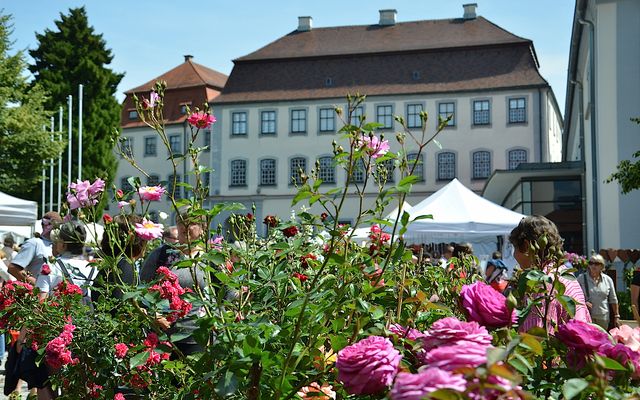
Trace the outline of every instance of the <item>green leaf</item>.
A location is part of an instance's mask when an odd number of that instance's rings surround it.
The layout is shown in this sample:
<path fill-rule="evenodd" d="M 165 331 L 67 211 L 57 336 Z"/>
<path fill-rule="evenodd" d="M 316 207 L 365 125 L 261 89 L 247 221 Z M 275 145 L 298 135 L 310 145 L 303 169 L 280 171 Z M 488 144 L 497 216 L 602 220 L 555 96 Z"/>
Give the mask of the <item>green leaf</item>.
<path fill-rule="evenodd" d="M 145 363 L 148 358 L 150 354 L 148 351 L 147 351 L 136 354 L 134 357 L 133 356 L 130 360 L 129 365 L 130 369 L 136 368 L 137 367 Z"/>
<path fill-rule="evenodd" d="M 571 297 L 566 295 L 562 295 L 556 297 L 558 301 L 565 309 L 572 318 L 575 314 L 576 310 L 576 301 Z"/>
<path fill-rule="evenodd" d="M 589 386 L 588 382 L 584 379 L 580 378 L 573 378 L 568 380 L 563 384 L 562 391 L 563 394 L 566 399 L 569 400 L 575 397 L 581 393 L 585 389 Z"/>
<path fill-rule="evenodd" d="M 400 186 L 409 185 L 419 181 L 421 179 L 418 177 L 413 175 L 409 175 L 400 180 L 399 184 L 398 182 L 398 186 Z"/>
<path fill-rule="evenodd" d="M 312 196 L 312 192 L 311 192 L 308 190 L 301 189 L 295 196 L 292 201 L 292 205 L 296 205 L 299 202 L 303 200 Z"/>
<path fill-rule="evenodd" d="M 219 396 L 226 397 L 231 395 L 237 391 L 238 387 L 238 380 L 234 374 L 230 371 L 226 371 L 223 379 L 221 379 L 215 389 L 215 391 Z"/>
<path fill-rule="evenodd" d="M 427 215 L 422 215 L 415 217 L 412 221 L 412 222 L 425 219 L 433 219 L 433 215 L 431 214 L 425 214 Z"/>
<path fill-rule="evenodd" d="M 622 371 L 626 371 L 627 369 L 617 361 L 613 359 L 607 357 L 601 356 L 596 355 L 596 357 L 602 364 L 606 369 L 613 370 Z"/>

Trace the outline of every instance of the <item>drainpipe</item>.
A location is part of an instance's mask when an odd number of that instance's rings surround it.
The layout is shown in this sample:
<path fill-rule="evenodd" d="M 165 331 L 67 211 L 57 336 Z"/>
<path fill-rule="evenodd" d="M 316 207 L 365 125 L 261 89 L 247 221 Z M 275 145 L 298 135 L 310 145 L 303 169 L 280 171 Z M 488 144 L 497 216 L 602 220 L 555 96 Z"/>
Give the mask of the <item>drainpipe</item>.
<path fill-rule="evenodd" d="M 579 123 L 579 140 L 580 146 L 581 168 L 581 189 L 582 219 L 582 226 L 583 254 L 588 254 L 586 218 L 586 175 L 585 170 L 586 166 L 585 161 L 585 148 L 584 125 L 584 95 L 582 82 L 574 80 L 571 80 L 571 84 L 577 86 L 578 94 L 578 105 L 579 111 L 578 115 Z"/>
<path fill-rule="evenodd" d="M 540 88 L 538 88 L 538 116 L 539 122 L 538 120 L 539 130 L 539 161 L 540 163 L 544 162 L 543 157 L 545 153 L 543 146 L 544 142 L 543 133 L 544 135 L 543 128 L 542 103 L 542 92 Z"/>
<path fill-rule="evenodd" d="M 591 153 L 592 176 L 593 198 L 593 217 L 594 249 L 597 253 L 600 249 L 599 240 L 599 197 L 598 180 L 596 130 L 596 100 L 595 91 L 596 87 L 595 82 L 596 77 L 595 72 L 595 24 L 591 21 L 579 17 L 578 22 L 582 25 L 588 25 L 589 29 L 589 50 L 590 54 L 589 59 L 589 72 L 590 76 L 589 83 L 590 107 Z"/>

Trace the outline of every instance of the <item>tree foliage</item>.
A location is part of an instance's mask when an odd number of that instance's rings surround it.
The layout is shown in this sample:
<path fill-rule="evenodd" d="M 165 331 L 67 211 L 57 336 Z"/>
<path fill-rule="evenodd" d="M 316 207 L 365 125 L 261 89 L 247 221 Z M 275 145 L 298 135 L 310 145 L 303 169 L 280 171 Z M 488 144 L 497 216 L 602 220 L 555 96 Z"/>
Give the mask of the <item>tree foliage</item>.
<path fill-rule="evenodd" d="M 45 92 L 39 84 L 30 85 L 25 76 L 27 66 L 23 53 L 18 51 L 11 56 L 12 44 L 10 37 L 12 33 L 11 16 L 0 14 L 0 190 L 21 197 L 36 199 L 39 193 L 39 184 L 44 159 L 57 158 L 64 144 L 51 141 L 50 133 L 42 129 L 50 124 L 44 105 L 46 101 Z"/>
<path fill-rule="evenodd" d="M 82 171 L 83 179 L 91 179 L 99 176 L 105 178 L 108 184 L 113 180 L 117 167 L 117 162 L 112 150 L 111 134 L 120 124 L 120 105 L 114 95 L 123 76 L 106 67 L 112 62 L 113 56 L 101 34 L 97 34 L 89 23 L 84 7 L 70 9 L 67 15 L 61 13 L 60 20 L 55 20 L 56 30 L 45 29 L 44 33 L 35 35 L 40 46 L 29 52 L 35 63 L 29 68 L 35 77 L 35 83 L 41 85 L 50 95 L 46 103 L 48 109 L 55 110 L 67 104 L 67 95 L 74 95 L 73 136 L 74 150 L 72 166 L 72 178 L 77 177 L 77 161 L 78 126 L 77 119 L 78 101 L 77 97 L 79 84 L 84 84 L 83 119 L 83 160 Z"/>
<path fill-rule="evenodd" d="M 623 160 L 618 164 L 617 169 L 607 180 L 608 184 L 610 182 L 616 181 L 620 184 L 623 195 L 635 190 L 640 189 L 640 150 L 633 153 L 633 157 L 636 161 L 628 160 Z M 632 118 L 631 120 L 640 125 L 640 118 Z"/>

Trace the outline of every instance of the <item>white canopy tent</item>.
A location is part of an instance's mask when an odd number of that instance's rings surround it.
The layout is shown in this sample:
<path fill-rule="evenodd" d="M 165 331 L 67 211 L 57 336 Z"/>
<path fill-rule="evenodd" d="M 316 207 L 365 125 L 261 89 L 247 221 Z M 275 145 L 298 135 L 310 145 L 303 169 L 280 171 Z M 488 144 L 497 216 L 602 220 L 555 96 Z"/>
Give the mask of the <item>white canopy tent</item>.
<path fill-rule="evenodd" d="M 19 236 L 26 238 L 32 236 L 37 217 L 37 211 L 38 207 L 36 202 L 17 198 L 0 191 L 0 232 L 4 233 L 9 232 L 15 236 Z"/>
<path fill-rule="evenodd" d="M 384 219 L 394 222 L 398 216 L 399 210 L 402 217 L 402 213 L 406 211 L 408 212 L 412 207 L 409 203 L 405 201 L 402 205 L 397 207 L 387 215 Z M 368 240 L 370 233 L 370 227 L 362 227 L 355 230 L 352 237 L 353 240 Z"/>
<path fill-rule="evenodd" d="M 518 213 L 500 206 L 478 195 L 460 183 L 457 179 L 453 179 L 449 184 L 408 210 L 412 220 L 419 216 L 431 214 L 434 219 L 424 219 L 415 221 L 410 224 L 404 236 L 405 242 L 410 243 L 469 242 L 474 246 L 474 252 L 481 260 L 489 257 L 491 253 L 496 250 L 497 237 L 508 235 L 524 216 Z M 503 251 L 506 263 L 511 266 L 516 262 L 510 259 L 510 252 Z"/>

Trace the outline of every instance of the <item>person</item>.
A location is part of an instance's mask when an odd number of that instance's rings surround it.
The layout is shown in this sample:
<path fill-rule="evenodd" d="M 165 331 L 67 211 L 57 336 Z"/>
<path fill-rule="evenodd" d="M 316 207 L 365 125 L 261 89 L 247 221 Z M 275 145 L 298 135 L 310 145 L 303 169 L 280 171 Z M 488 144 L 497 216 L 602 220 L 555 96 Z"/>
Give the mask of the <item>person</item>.
<path fill-rule="evenodd" d="M 113 218 L 112 226 L 113 228 L 103 235 L 100 248 L 102 258 L 111 258 L 116 267 L 113 271 L 103 270 L 98 273 L 97 281 L 102 285 L 121 285 L 138 286 L 139 280 L 135 263 L 144 253 L 147 242 L 142 239 L 137 235 L 133 233 L 135 224 L 142 222 L 142 217 L 134 214 L 128 215 L 118 215 Z M 115 288 L 110 294 L 115 298 L 122 299 L 123 293 L 120 288 Z"/>
<path fill-rule="evenodd" d="M 11 234 L 7 234 L 4 238 L 3 241 L 3 245 L 4 245 L 3 249 L 2 249 L 5 255 L 5 259 L 7 263 L 11 262 L 13 258 L 17 253 L 14 249 L 15 242 Z"/>
<path fill-rule="evenodd" d="M 184 288 L 195 290 L 197 286 L 203 292 L 206 286 L 204 274 L 200 268 L 172 268 L 175 263 L 184 259 L 196 257 L 204 250 L 200 243 L 205 233 L 205 220 L 200 217 L 191 217 L 184 213 L 179 215 L 177 227 L 178 235 L 178 243 L 165 243 L 152 251 L 144 262 L 140 274 L 140 281 L 145 282 L 150 282 L 157 278 L 157 269 L 162 266 L 169 268 L 173 273 L 177 275 L 179 284 Z M 189 335 L 174 343 L 183 356 L 203 351 L 204 347 L 197 343 L 192 334 L 197 327 L 196 321 L 198 310 L 194 308 L 187 316 L 175 322 L 174 326 L 170 327 L 166 319 L 161 318 L 157 320 L 158 324 L 168 331 L 169 336 L 178 333 Z"/>
<path fill-rule="evenodd" d="M 501 292 L 505 290 L 508 285 L 508 270 L 506 266 L 501 259 L 497 258 L 493 258 L 487 261 L 485 272 L 485 279 L 487 283 L 488 283 L 497 290 Z"/>
<path fill-rule="evenodd" d="M 615 328 L 620 325 L 620 318 L 617 297 L 613 280 L 606 274 L 602 274 L 605 267 L 605 260 L 600 254 L 595 254 L 590 257 L 587 272 L 582 274 L 577 280 L 582 288 L 586 299 L 586 304 L 589 310 L 593 322 L 608 331 L 611 323 Z M 610 307 L 614 314 L 610 316 Z"/>
<path fill-rule="evenodd" d="M 555 224 L 544 216 L 534 215 L 523 218 L 517 226 L 510 233 L 509 240 L 514 247 L 514 256 L 520 267 L 524 270 L 535 268 L 540 269 L 552 277 L 558 279 L 565 287 L 564 295 L 571 297 L 576 303 L 574 319 L 586 322 L 591 322 L 591 320 L 582 289 L 577 281 L 564 278 L 559 275 L 560 271 L 553 271 L 554 266 L 552 248 L 561 253 L 563 241 Z M 560 302 L 552 296 L 547 309 L 544 309 L 544 304 L 534 306 L 520 326 L 519 330 L 525 333 L 535 326 L 548 329 L 546 330 L 551 333 L 555 331 L 556 325 L 566 322 L 571 318 Z M 546 244 L 540 247 L 537 252 L 532 250 L 531 245 L 538 242 L 542 235 L 546 237 Z"/>
<path fill-rule="evenodd" d="M 20 250 L 8 266 L 8 272 L 18 280 L 35 285 L 37 276 L 42 267 L 52 255 L 52 244 L 50 240 L 51 231 L 62 223 L 62 219 L 59 213 L 53 211 L 45 213 L 42 219 L 42 234 L 28 240 L 21 246 Z"/>
<path fill-rule="evenodd" d="M 178 230 L 177 226 L 168 226 L 163 232 L 163 241 L 166 243 L 171 243 L 173 244 L 178 243 Z"/>
<path fill-rule="evenodd" d="M 635 321 L 640 325 L 640 270 L 636 270 L 633 274 L 632 281 L 630 286 L 631 298 L 632 310 Z"/>

